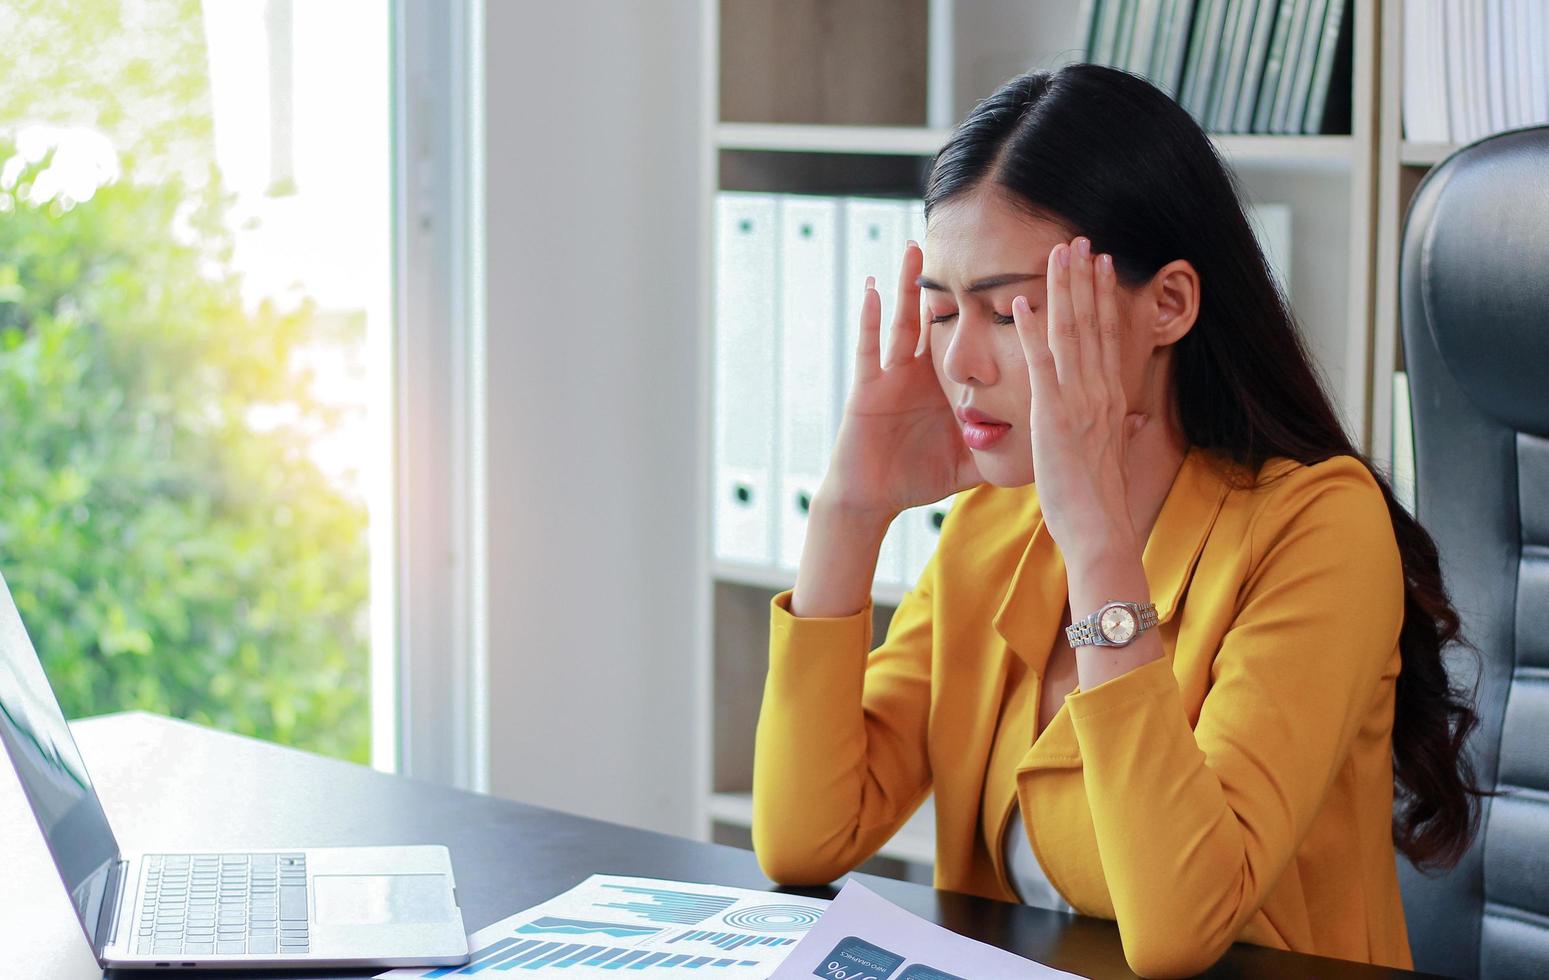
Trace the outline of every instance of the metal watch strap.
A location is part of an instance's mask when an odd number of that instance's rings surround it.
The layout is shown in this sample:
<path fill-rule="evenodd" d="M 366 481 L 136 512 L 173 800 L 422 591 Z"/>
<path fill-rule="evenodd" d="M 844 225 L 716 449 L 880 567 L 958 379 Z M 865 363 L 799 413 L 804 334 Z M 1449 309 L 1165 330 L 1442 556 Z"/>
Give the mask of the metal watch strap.
<path fill-rule="evenodd" d="M 1107 602 L 1083 619 L 1065 627 L 1067 642 L 1072 648 L 1082 645 L 1115 646 L 1103 640 L 1098 627 L 1098 618 L 1103 610 L 1114 603 Z M 1137 624 L 1136 635 L 1148 628 L 1156 626 L 1160 620 L 1154 603 L 1148 602 L 1143 604 L 1123 603 L 1136 613 Z"/>

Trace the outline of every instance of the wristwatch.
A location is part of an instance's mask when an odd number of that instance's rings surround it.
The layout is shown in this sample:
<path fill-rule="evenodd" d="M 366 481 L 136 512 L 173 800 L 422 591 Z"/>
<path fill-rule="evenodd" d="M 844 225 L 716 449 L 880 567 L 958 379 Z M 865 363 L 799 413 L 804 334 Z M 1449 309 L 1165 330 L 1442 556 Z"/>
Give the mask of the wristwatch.
<path fill-rule="evenodd" d="M 1143 604 L 1113 600 L 1105 603 L 1097 610 L 1081 620 L 1066 627 L 1067 642 L 1072 648 L 1083 645 L 1114 647 L 1127 646 L 1141 631 L 1159 624 L 1155 604 L 1148 602 Z"/>

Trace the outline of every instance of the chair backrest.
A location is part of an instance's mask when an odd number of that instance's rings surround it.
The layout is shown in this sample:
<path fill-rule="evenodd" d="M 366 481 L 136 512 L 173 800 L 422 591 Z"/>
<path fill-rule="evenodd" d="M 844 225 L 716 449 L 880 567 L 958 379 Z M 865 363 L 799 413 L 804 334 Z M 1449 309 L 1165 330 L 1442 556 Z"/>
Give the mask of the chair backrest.
<path fill-rule="evenodd" d="M 1509 794 L 1484 801 L 1482 830 L 1464 861 L 1443 876 L 1422 875 L 1400 858 L 1400 875 L 1415 967 L 1457 976 L 1549 978 L 1549 126 L 1505 132 L 1462 148 L 1425 177 L 1412 199 L 1403 235 L 1400 279 L 1402 340 L 1412 403 L 1417 517 L 1438 543 L 1445 582 L 1462 619 L 1464 635 L 1482 651 L 1478 671 L 1456 650 L 1448 652 L 1456 681 L 1476 686 L 1480 725 L 1468 745 L 1482 786 Z"/>

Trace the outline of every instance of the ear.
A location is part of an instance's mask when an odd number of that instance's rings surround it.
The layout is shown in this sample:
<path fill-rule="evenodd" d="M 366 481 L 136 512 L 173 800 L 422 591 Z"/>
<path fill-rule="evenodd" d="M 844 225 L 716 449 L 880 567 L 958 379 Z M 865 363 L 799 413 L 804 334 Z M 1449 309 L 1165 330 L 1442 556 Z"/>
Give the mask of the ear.
<path fill-rule="evenodd" d="M 1144 327 L 1151 332 L 1153 345 L 1159 347 L 1175 343 L 1191 329 L 1197 319 L 1200 303 L 1200 282 L 1198 273 L 1189 261 L 1177 259 L 1161 267 L 1142 290 L 1140 312 Z"/>

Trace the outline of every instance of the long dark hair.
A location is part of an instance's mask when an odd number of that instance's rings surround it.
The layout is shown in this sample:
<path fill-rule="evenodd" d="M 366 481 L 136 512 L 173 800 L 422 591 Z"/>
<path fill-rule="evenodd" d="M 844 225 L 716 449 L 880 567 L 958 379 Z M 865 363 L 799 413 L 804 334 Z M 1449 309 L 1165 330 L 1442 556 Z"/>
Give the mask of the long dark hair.
<path fill-rule="evenodd" d="M 1385 497 L 1405 575 L 1405 597 L 1392 743 L 1395 785 L 1394 844 L 1417 866 L 1451 867 L 1463 856 L 1477 830 L 1479 789 L 1463 743 L 1477 722 L 1472 695 L 1450 683 L 1441 652 L 1451 642 L 1468 648 L 1441 577 L 1436 545 L 1426 530 L 1398 503 L 1387 480 L 1352 443 L 1343 429 L 1240 203 L 1238 186 L 1211 141 L 1183 108 L 1140 77 L 1104 66 L 1077 64 L 1016 76 L 976 106 L 933 160 L 924 195 L 927 214 L 946 201 L 991 184 L 1029 213 L 1090 237 L 1093 247 L 1112 254 L 1120 281 L 1131 286 L 1147 282 L 1160 267 L 1181 257 L 1194 264 L 1203 286 L 1194 327 L 1174 345 L 1172 381 L 1185 435 L 1190 444 L 1215 450 L 1254 475 L 1269 457 L 1282 456 L 1310 465 L 1337 455 L 1355 456 L 1370 470 Z"/>

